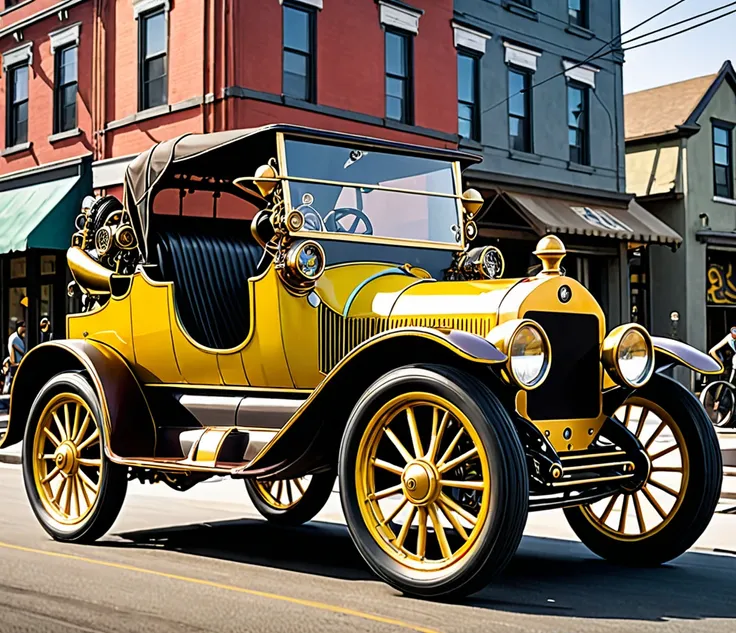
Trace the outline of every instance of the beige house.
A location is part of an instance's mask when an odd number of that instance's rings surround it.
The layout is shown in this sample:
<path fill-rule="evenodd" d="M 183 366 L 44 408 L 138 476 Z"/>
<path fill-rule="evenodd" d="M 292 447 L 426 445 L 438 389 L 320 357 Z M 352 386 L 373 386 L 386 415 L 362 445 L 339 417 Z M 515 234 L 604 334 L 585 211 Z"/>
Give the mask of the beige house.
<path fill-rule="evenodd" d="M 718 73 L 631 94 L 625 96 L 625 116 L 627 191 L 636 195 L 639 202 L 681 235 L 684 241 L 675 254 L 659 248 L 649 253 L 648 278 L 632 279 L 632 285 L 639 283 L 643 294 L 649 293 L 650 326 L 655 334 L 673 335 L 701 349 L 706 349 L 725 335 L 729 327 L 736 324 L 736 197 L 734 178 L 734 128 L 736 124 L 736 75 L 730 62 L 726 62 Z M 675 311 L 680 321 L 670 317 Z"/>

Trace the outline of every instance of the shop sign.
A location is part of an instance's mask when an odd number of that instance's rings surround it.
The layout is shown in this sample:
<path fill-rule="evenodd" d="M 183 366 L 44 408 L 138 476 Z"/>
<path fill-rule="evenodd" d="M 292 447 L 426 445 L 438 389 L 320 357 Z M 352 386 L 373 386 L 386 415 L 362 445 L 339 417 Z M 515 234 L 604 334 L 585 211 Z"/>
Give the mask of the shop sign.
<path fill-rule="evenodd" d="M 571 207 L 572 211 L 585 221 L 595 227 L 605 230 L 622 231 L 622 232 L 633 233 L 632 229 L 607 211 L 600 209 L 593 209 L 589 207 Z"/>
<path fill-rule="evenodd" d="M 710 263 L 707 272 L 707 303 L 717 305 L 736 305 L 736 277 L 731 263 L 725 265 Z"/>

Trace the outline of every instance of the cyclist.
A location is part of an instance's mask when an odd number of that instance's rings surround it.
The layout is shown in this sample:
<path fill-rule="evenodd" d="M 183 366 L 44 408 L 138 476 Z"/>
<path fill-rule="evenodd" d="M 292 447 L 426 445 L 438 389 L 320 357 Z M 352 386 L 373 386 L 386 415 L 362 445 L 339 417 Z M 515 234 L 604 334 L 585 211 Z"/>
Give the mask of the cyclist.
<path fill-rule="evenodd" d="M 709 354 L 720 362 L 724 360 L 719 352 L 726 347 L 730 347 L 732 352 L 731 362 L 732 368 L 730 377 L 728 381 L 719 380 L 707 386 L 701 394 L 701 400 L 710 418 L 716 426 L 729 426 L 736 404 L 736 395 L 732 385 L 736 369 L 736 326 L 733 326 L 725 337 L 709 350 Z"/>
<path fill-rule="evenodd" d="M 733 326 L 725 337 L 709 350 L 709 354 L 717 360 L 722 360 L 719 356 L 718 351 L 727 345 L 730 347 L 733 353 L 732 360 L 732 367 L 736 368 L 736 326 Z"/>

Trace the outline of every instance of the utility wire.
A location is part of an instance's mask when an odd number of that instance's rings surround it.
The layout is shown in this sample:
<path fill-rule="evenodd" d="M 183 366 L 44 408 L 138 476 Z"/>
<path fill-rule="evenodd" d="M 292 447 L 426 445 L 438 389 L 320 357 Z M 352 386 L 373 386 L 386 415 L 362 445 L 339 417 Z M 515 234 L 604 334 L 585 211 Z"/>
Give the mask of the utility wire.
<path fill-rule="evenodd" d="M 571 70 L 582 66 L 596 59 L 599 59 L 619 49 L 622 37 L 641 27 L 686 1 L 687 0 L 677 0 L 677 1 L 623 32 L 604 44 L 592 54 L 582 61 L 574 64 L 564 70 L 554 74 L 539 82 L 531 85 L 527 90 L 529 91 L 550 81 L 564 75 Z M 514 97 L 526 91 L 521 90 L 482 110 L 483 114 L 505 104 Z M 618 42 L 619 48 L 614 48 L 614 44 Z M 606 48 L 611 49 L 600 55 Z"/>

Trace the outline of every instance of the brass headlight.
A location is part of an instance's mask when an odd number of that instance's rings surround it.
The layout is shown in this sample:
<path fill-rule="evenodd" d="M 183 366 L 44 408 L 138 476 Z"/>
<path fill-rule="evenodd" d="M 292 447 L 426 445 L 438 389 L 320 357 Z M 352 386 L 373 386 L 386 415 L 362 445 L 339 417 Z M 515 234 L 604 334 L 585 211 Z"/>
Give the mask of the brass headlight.
<path fill-rule="evenodd" d="M 549 339 L 540 325 L 529 319 L 518 319 L 504 324 L 493 329 L 488 335 L 487 339 L 508 356 L 506 371 L 509 379 L 523 389 L 528 390 L 534 389 L 543 383 L 549 373 L 551 356 Z"/>
<path fill-rule="evenodd" d="M 626 324 L 616 328 L 604 339 L 602 351 L 602 363 L 614 380 L 622 385 L 634 388 L 642 387 L 650 378 L 654 370 L 654 353 L 651 338 L 644 328 L 636 324 Z"/>
<path fill-rule="evenodd" d="M 325 254 L 323 248 L 318 242 L 311 240 L 299 240 L 291 245 L 286 253 L 285 264 L 282 270 L 282 277 L 285 283 L 294 291 L 298 293 L 308 292 L 323 272 L 325 267 Z"/>

